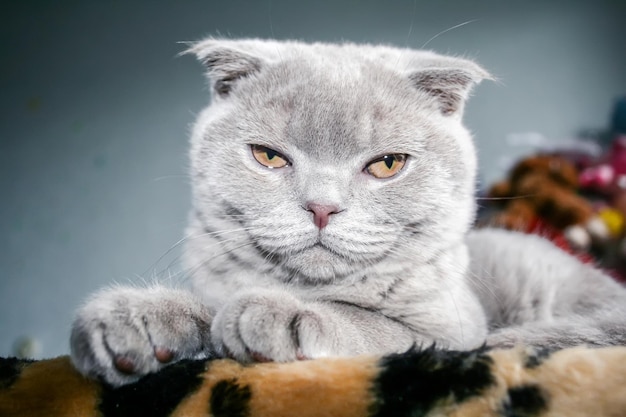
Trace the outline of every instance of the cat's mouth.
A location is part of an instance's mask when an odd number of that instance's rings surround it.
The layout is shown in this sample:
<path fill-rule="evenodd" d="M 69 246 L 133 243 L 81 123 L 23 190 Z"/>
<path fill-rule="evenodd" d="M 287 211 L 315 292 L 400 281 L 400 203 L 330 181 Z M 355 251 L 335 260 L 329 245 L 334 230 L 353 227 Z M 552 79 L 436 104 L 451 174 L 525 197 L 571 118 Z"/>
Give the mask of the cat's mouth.
<path fill-rule="evenodd" d="M 366 266 L 370 266 L 385 258 L 387 251 L 369 250 L 371 245 L 358 246 L 360 242 L 356 242 L 331 235 L 322 232 L 314 236 L 308 236 L 308 242 L 304 242 L 300 247 L 294 245 L 262 250 L 263 257 L 267 260 L 273 260 L 285 270 L 289 272 L 290 280 L 296 279 L 302 282 L 327 283 L 342 279 L 361 270 Z"/>
<path fill-rule="evenodd" d="M 334 257 L 339 258 L 345 261 L 350 261 L 351 259 L 350 257 L 334 248 L 323 241 L 321 234 L 316 242 L 302 251 L 312 251 L 320 253 L 325 253 L 327 256 L 330 255 Z"/>
<path fill-rule="evenodd" d="M 322 259 L 328 262 L 329 258 L 335 261 L 340 260 L 349 260 L 344 254 L 338 252 L 320 240 L 319 240 L 311 245 L 300 250 L 295 254 L 303 254 L 305 253 L 314 254 L 322 260 Z"/>
<path fill-rule="evenodd" d="M 359 263 L 334 248 L 328 243 L 323 241 L 322 237 L 319 237 L 308 245 L 294 250 L 289 254 L 282 257 L 281 264 L 283 268 L 293 272 L 292 278 L 297 276 L 301 282 L 311 281 L 319 284 L 336 280 L 352 273 L 360 267 Z"/>
<path fill-rule="evenodd" d="M 336 242 L 332 237 L 319 234 L 316 240 L 310 245 L 299 250 L 298 253 L 314 253 L 320 257 L 325 256 L 324 261 L 341 262 L 355 267 L 360 265 L 364 262 L 371 263 L 379 260 L 385 256 L 387 252 L 377 251 L 366 253 L 359 251 L 354 251 L 349 247 L 344 247 L 340 242 Z"/>
<path fill-rule="evenodd" d="M 306 249 L 314 248 L 318 248 L 330 251 L 332 251 L 332 250 L 319 240 L 318 241 L 308 248 Z"/>

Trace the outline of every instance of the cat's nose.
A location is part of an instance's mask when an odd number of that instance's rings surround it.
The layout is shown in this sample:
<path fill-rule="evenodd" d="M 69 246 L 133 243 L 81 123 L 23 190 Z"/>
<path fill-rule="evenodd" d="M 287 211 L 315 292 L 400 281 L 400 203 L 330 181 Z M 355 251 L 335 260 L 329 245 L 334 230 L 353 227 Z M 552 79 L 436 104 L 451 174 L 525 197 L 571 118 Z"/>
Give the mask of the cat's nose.
<path fill-rule="evenodd" d="M 341 211 L 338 207 L 334 205 L 330 205 L 314 203 L 307 203 L 305 209 L 313 213 L 313 219 L 314 223 L 320 230 L 327 226 L 331 214 L 335 214 Z"/>

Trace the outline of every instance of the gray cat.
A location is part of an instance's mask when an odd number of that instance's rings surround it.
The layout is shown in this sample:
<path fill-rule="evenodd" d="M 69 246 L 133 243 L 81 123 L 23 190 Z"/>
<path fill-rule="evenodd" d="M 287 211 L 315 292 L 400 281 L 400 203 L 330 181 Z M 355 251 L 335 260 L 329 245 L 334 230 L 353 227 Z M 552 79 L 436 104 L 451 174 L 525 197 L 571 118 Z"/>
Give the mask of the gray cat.
<path fill-rule="evenodd" d="M 474 200 L 476 159 L 472 138 L 462 123 L 463 106 L 473 86 L 490 75 L 472 61 L 427 52 L 367 45 L 209 39 L 193 45 L 190 50 L 206 65 L 213 92 L 212 102 L 198 117 L 191 139 L 193 205 L 185 251 L 187 265 L 193 272 L 193 292 L 163 288 L 112 288 L 98 293 L 79 310 L 71 335 L 72 360 L 81 372 L 121 386 L 178 359 L 221 355 L 244 361 L 286 361 L 335 355 L 395 352 L 435 343 L 442 348 L 467 349 L 482 345 L 507 346 L 521 342 L 557 348 L 577 344 L 605 345 L 625 343 L 626 290 L 597 270 L 581 263 L 540 238 L 496 230 L 468 231 L 476 213 Z"/>

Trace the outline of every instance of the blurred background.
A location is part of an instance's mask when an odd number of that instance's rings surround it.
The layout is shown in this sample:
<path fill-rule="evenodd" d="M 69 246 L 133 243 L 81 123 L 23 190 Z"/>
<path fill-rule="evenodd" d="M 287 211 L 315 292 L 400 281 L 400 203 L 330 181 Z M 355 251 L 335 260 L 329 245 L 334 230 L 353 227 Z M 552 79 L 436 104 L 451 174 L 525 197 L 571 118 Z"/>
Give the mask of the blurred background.
<path fill-rule="evenodd" d="M 498 77 L 499 83 L 483 83 L 475 92 L 466 113 L 466 122 L 475 134 L 480 156 L 482 185 L 500 178 L 511 163 L 536 142 L 562 141 L 585 134 L 607 130 L 615 100 L 626 92 L 626 2 L 618 0 L 569 1 L 315 0 L 92 1 L 88 0 L 3 2 L 0 14 L 0 335 L 0 355 L 23 354 L 39 358 L 68 353 L 69 330 L 74 311 L 89 294 L 106 285 L 176 277 L 178 249 L 174 244 L 182 237 L 190 202 L 186 167 L 187 135 L 195 114 L 208 102 L 209 95 L 201 66 L 190 56 L 177 57 L 183 46 L 176 42 L 194 40 L 210 35 L 329 41 L 381 42 L 473 57 Z"/>

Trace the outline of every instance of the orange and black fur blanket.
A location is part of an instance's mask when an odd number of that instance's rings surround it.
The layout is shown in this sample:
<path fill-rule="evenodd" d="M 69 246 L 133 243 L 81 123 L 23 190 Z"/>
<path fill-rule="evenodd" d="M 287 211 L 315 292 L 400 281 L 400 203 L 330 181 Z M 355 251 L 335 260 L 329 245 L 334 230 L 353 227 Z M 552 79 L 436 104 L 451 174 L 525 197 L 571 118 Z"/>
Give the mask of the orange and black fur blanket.
<path fill-rule="evenodd" d="M 412 350 L 402 354 L 321 359 L 282 364 L 273 363 L 242 365 L 230 360 L 184 361 L 174 364 L 131 385 L 115 388 L 85 378 L 74 370 L 68 357 L 36 361 L 11 358 L 0 359 L 0 417 L 60 416 L 105 417 L 119 416 L 188 417 L 213 416 L 251 417 L 314 416 L 337 417 L 395 416 L 518 417 L 543 416 L 626 416 L 626 347 L 590 349 L 581 347 L 552 352 L 520 348 L 505 350 L 479 350 L 468 352 L 453 352 L 434 349 Z"/>

